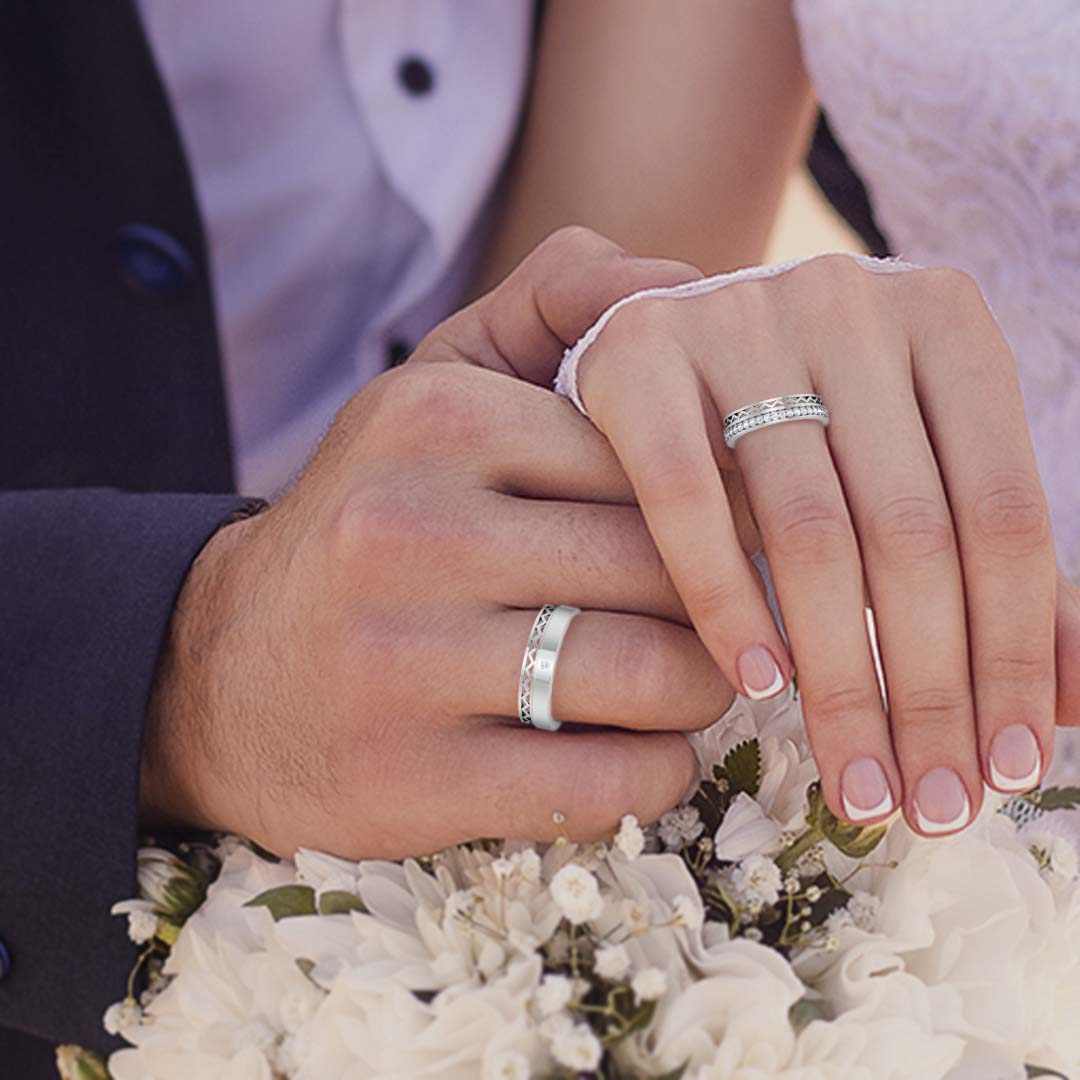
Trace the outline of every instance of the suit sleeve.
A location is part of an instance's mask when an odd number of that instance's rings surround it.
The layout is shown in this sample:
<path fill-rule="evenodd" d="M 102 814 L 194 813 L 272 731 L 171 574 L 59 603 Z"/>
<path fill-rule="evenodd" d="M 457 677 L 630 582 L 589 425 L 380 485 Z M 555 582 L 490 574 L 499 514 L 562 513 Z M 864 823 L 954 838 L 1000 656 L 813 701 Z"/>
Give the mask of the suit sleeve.
<path fill-rule="evenodd" d="M 75 1042 L 97 1050 L 110 1046 L 100 1023 L 105 1007 L 122 996 L 135 955 L 122 920 L 108 914 L 112 902 L 135 895 L 140 750 L 149 691 L 173 606 L 190 565 L 206 541 L 234 513 L 251 505 L 237 496 L 127 494 L 109 490 L 0 493 L 0 939 L 11 961 L 0 983 L 0 1026 L 56 1042 Z"/>

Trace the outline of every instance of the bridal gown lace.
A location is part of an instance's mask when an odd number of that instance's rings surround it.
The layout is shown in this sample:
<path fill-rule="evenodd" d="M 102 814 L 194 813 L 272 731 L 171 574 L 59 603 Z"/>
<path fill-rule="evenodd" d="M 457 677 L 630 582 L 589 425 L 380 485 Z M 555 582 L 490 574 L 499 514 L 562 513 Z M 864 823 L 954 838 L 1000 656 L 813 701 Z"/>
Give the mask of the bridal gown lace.
<path fill-rule="evenodd" d="M 976 276 L 1014 352 L 1041 476 L 1047 494 L 1061 569 L 1080 584 L 1080 1 L 1067 0 L 794 0 L 806 64 L 835 133 L 866 185 L 879 223 L 897 253 L 914 264 L 960 267 Z M 1080 729 L 1059 729 L 1052 780 L 1080 783 Z M 1080 844 L 1080 823 L 1069 822 Z"/>

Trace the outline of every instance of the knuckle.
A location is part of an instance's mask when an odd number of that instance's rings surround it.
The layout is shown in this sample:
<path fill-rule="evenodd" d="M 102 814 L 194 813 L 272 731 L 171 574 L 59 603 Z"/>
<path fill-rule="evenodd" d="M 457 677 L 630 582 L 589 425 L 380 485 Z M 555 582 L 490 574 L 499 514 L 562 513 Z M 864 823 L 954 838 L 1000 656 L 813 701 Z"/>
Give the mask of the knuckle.
<path fill-rule="evenodd" d="M 807 700 L 807 711 L 815 721 L 820 721 L 825 727 L 833 727 L 839 723 L 856 725 L 865 723 L 868 712 L 881 713 L 882 705 L 878 691 L 867 686 L 856 685 L 834 687 Z"/>
<path fill-rule="evenodd" d="M 906 275 L 923 296 L 932 297 L 941 305 L 955 310 L 957 303 L 966 307 L 986 308 L 982 291 L 976 279 L 969 273 L 960 269 L 951 267 L 937 267 L 917 270 Z"/>
<path fill-rule="evenodd" d="M 778 499 L 767 528 L 773 550 L 782 558 L 805 564 L 830 564 L 850 554 L 853 542 L 852 528 L 845 509 L 838 498 L 809 486 L 807 489 Z"/>
<path fill-rule="evenodd" d="M 635 687 L 635 696 L 642 700 L 671 701 L 671 695 L 678 693 L 677 667 L 671 654 L 671 631 L 657 623 L 647 619 L 629 619 L 617 639 L 611 674 L 616 686 Z"/>
<path fill-rule="evenodd" d="M 973 506 L 972 518 L 975 535 L 982 546 L 993 553 L 1010 557 L 1025 556 L 1045 547 L 1050 540 L 1050 522 L 1044 495 L 1036 479 L 1027 473 L 1017 472 L 989 477 Z"/>
<path fill-rule="evenodd" d="M 453 445 L 457 447 L 473 445 L 487 429 L 478 400 L 468 383 L 476 376 L 472 368 L 456 364 L 433 364 L 420 366 L 410 371 L 401 370 L 401 377 L 383 394 L 381 415 L 390 430 L 408 438 L 412 444 L 422 440 L 424 444 Z"/>
<path fill-rule="evenodd" d="M 1054 658 L 1051 650 L 1044 653 L 1022 648 L 1014 648 L 1007 652 L 996 651 L 981 659 L 978 665 L 981 683 L 993 685 L 998 693 L 1003 689 L 1015 693 L 1020 700 L 1030 702 L 1032 698 L 1032 687 L 1052 685 L 1055 680 Z"/>
<path fill-rule="evenodd" d="M 954 528 L 946 506 L 937 500 L 920 496 L 900 496 L 887 501 L 872 514 L 867 532 L 868 545 L 887 565 L 908 566 L 954 550 L 955 543 Z"/>
<path fill-rule="evenodd" d="M 735 581 L 724 577 L 699 580 L 684 590 L 684 600 L 690 616 L 698 626 L 709 628 L 731 624 L 733 613 L 744 610 L 748 607 L 746 595 Z"/>
<path fill-rule="evenodd" d="M 645 459 L 639 470 L 635 483 L 641 503 L 656 509 L 681 506 L 703 497 L 700 460 L 688 450 L 676 445 L 659 445 L 651 452 L 644 455 Z"/>
<path fill-rule="evenodd" d="M 589 227 L 579 224 L 571 224 L 559 227 L 542 242 L 540 247 L 553 253 L 560 259 L 570 255 L 582 256 L 582 254 L 603 253 L 619 249 L 613 242 Z"/>
<path fill-rule="evenodd" d="M 892 705 L 898 716 L 928 726 L 955 726 L 958 720 L 970 717 L 972 708 L 969 688 L 964 686 L 932 686 L 912 688 L 897 694 Z"/>
<path fill-rule="evenodd" d="M 352 564 L 367 567 L 400 562 L 424 540 L 444 533 L 442 518 L 435 500 L 428 499 L 424 490 L 415 486 L 391 482 L 370 484 L 347 498 L 338 512 L 332 531 L 333 538 L 332 547 L 336 554 Z"/>

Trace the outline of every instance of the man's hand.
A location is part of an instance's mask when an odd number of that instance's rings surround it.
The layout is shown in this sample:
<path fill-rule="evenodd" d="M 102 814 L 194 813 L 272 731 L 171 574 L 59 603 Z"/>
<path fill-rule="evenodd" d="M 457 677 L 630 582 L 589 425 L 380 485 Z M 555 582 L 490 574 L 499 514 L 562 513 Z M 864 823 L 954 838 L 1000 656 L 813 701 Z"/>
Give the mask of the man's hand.
<path fill-rule="evenodd" d="M 694 778 L 693 754 L 680 731 L 703 728 L 727 710 L 734 693 L 692 629 L 637 508 L 629 483 L 607 441 L 563 399 L 515 377 L 518 364 L 553 363 L 610 301 L 636 288 L 686 279 L 687 267 L 630 259 L 588 234 L 571 230 L 542 245 L 505 284 L 434 331 L 406 365 L 373 381 L 344 408 L 294 490 L 264 514 L 222 529 L 200 554 L 180 598 L 157 680 L 144 755 L 143 800 L 145 819 L 233 831 L 285 855 L 306 844 L 351 857 L 403 857 L 481 836 L 589 839 L 611 832 L 626 811 L 651 821 L 677 802 Z M 518 675 L 532 620 L 543 603 L 580 606 L 561 653 L 553 705 L 556 717 L 582 726 L 551 733 L 525 727 L 517 719 Z"/>

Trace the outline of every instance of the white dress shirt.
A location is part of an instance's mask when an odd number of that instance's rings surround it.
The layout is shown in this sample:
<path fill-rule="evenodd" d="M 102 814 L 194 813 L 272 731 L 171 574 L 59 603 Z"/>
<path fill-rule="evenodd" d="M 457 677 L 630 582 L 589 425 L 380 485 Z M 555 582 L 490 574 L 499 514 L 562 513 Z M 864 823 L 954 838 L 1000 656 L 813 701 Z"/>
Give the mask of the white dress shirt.
<path fill-rule="evenodd" d="M 204 220 L 210 257 L 238 486 L 246 494 L 269 495 L 287 483 L 308 457 L 338 408 L 366 381 L 384 370 L 391 353 L 410 347 L 460 303 L 478 252 L 486 211 L 517 127 L 529 61 L 532 0 L 155 0 L 140 0 L 140 12 L 177 118 Z"/>

